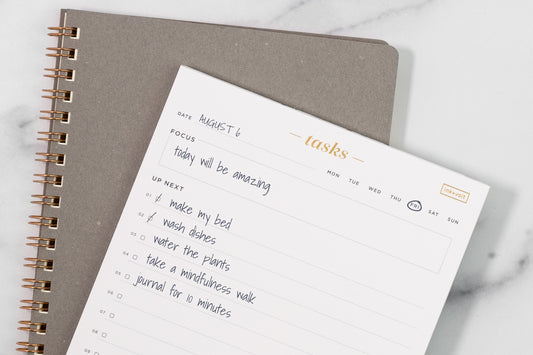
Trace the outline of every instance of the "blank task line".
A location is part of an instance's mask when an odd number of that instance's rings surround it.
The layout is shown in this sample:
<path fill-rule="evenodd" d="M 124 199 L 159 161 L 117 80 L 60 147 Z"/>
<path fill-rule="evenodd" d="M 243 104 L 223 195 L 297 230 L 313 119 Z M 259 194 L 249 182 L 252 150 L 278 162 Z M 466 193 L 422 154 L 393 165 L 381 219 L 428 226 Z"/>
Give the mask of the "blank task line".
<path fill-rule="evenodd" d="M 122 350 L 127 352 L 129 354 L 140 355 L 142 354 L 133 351 L 117 344 L 109 341 L 101 337 L 97 337 L 97 340 Z M 107 318 L 106 320 L 108 320 Z"/>
<path fill-rule="evenodd" d="M 139 330 L 125 325 L 116 321 L 112 321 L 112 320 L 108 318 L 103 319 L 118 326 L 141 335 L 152 339 L 170 346 L 177 349 L 184 351 L 190 354 L 196 355 L 200 355 L 200 354 L 192 352 L 186 349 L 161 339 L 149 334 L 143 332 Z M 125 303 L 119 302 L 121 304 L 127 306 Z M 119 301 L 115 300 L 113 301 L 117 302 Z"/>

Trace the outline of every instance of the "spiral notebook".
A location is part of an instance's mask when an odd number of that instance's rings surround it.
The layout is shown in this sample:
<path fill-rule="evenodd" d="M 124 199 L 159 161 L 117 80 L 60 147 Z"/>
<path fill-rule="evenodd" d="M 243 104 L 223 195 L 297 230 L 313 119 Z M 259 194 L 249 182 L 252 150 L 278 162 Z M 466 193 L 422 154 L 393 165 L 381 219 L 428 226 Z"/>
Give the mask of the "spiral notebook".
<path fill-rule="evenodd" d="M 69 10 L 62 10 L 59 23 L 49 34 L 58 38 L 58 45 L 47 54 L 57 57 L 56 68 L 46 68 L 45 75 L 54 78 L 54 86 L 44 91 L 44 97 L 51 98 L 51 107 L 42 111 L 42 118 L 50 121 L 50 132 L 38 132 L 49 144 L 47 152 L 38 152 L 36 159 L 47 163 L 46 172 L 37 174 L 37 180 L 45 185 L 43 194 L 34 196 L 34 202 L 42 205 L 42 215 L 30 217 L 31 223 L 40 226 L 39 237 L 29 237 L 28 244 L 38 248 L 37 257 L 26 259 L 26 266 L 35 268 L 35 278 L 25 279 L 23 287 L 34 289 L 33 300 L 23 300 L 22 308 L 31 310 L 31 320 L 20 321 L 19 329 L 29 333 L 29 340 L 21 339 L 18 350 L 31 353 L 62 354 L 66 352 L 118 220 L 179 66 L 184 64 L 290 106 L 320 117 L 386 143 L 389 137 L 398 57 L 396 50 L 382 41 L 269 30 Z"/>

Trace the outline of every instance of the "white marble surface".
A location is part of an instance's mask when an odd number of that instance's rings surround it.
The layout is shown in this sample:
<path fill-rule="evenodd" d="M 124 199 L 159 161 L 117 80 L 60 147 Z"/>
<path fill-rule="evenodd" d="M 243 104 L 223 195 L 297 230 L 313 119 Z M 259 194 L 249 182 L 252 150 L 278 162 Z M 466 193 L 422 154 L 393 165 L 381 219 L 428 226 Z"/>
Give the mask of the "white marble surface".
<path fill-rule="evenodd" d="M 493 0 L 366 0 L 280 0 L 146 1 L 60 0 L 36 1 L 0 0 L 0 60 L 1 64 L 0 109 L 0 179 L 0 270 L 1 274 L 0 297 L 0 354 L 12 354 L 16 340 L 24 339 L 24 334 L 16 330 L 17 320 L 28 317 L 19 307 L 18 299 L 31 297 L 20 286 L 20 279 L 30 273 L 21 266 L 24 257 L 33 254 L 31 248 L 24 246 L 26 236 L 35 234 L 37 229 L 27 224 L 27 216 L 39 210 L 29 203 L 31 193 L 39 193 L 39 186 L 31 182 L 33 172 L 42 172 L 43 167 L 34 161 L 34 151 L 43 151 L 44 145 L 36 143 L 36 131 L 46 129 L 46 122 L 37 118 L 39 110 L 47 108 L 48 103 L 40 99 L 40 89 L 50 87 L 50 82 L 42 76 L 44 67 L 53 66 L 53 61 L 44 56 L 44 48 L 55 44 L 53 38 L 46 36 L 46 26 L 57 25 L 59 8 L 64 7 L 118 13 L 385 39 L 400 50 L 400 60 L 391 145 L 467 174 L 492 186 L 489 197 L 427 352 L 432 355 L 457 354 L 533 354 L 533 40 L 533 2 L 524 0 L 497 1 Z"/>

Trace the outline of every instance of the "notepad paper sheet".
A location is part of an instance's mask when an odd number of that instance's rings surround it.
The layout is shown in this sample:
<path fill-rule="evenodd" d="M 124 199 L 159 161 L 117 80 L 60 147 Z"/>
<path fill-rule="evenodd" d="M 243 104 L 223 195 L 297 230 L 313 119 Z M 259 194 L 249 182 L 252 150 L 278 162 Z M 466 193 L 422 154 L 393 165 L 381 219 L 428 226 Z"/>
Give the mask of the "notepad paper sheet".
<path fill-rule="evenodd" d="M 424 354 L 488 192 L 488 186 L 464 176 L 283 105 L 190 68 L 181 66 L 119 221 L 67 354 L 375 354 Z"/>

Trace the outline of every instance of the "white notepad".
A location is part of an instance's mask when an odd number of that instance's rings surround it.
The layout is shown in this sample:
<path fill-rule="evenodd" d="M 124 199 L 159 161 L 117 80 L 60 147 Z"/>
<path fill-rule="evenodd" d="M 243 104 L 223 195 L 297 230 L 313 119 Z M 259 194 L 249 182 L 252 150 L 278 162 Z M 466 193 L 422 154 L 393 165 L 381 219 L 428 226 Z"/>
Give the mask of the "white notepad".
<path fill-rule="evenodd" d="M 192 69 L 181 66 L 69 348 L 68 354 L 395 354 L 424 354 L 488 191 L 489 186 Z"/>

